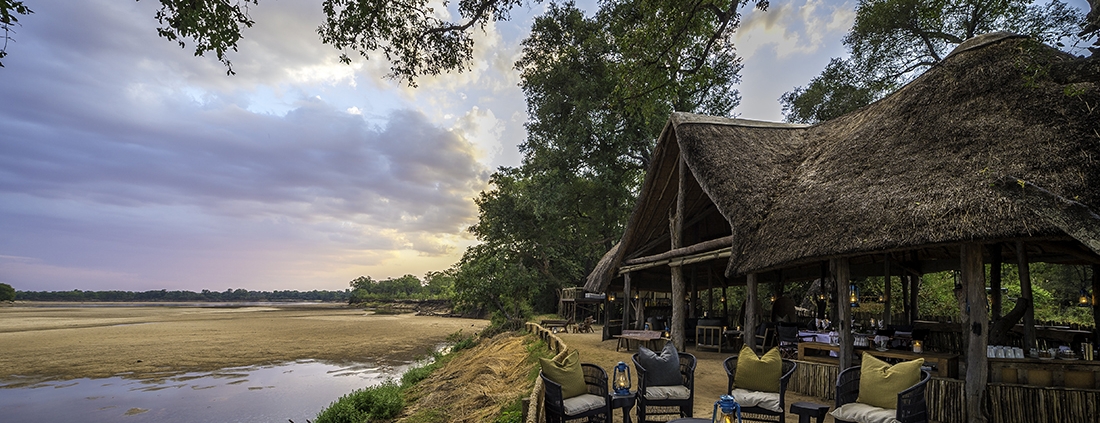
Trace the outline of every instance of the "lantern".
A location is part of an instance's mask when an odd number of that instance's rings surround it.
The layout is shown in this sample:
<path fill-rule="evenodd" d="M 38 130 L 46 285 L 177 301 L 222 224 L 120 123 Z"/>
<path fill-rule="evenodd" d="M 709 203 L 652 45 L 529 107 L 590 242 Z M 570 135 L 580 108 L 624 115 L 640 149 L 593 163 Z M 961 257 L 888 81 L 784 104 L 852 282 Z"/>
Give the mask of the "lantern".
<path fill-rule="evenodd" d="M 1082 288 L 1080 292 L 1080 295 L 1078 303 L 1078 307 L 1087 307 L 1091 305 L 1090 302 L 1091 302 L 1088 293 L 1086 289 Z"/>
<path fill-rule="evenodd" d="M 849 291 L 849 298 L 851 307 L 859 307 L 859 287 L 854 284 L 850 284 Z"/>
<path fill-rule="evenodd" d="M 631 376 L 629 368 L 624 362 L 620 361 L 615 367 L 613 371 L 613 388 L 616 395 L 629 395 L 631 386 Z"/>
<path fill-rule="evenodd" d="M 912 352 L 917 353 L 922 353 L 923 351 L 923 341 L 921 340 L 913 340 L 912 347 Z"/>
<path fill-rule="evenodd" d="M 613 302 L 615 301 L 615 297 L 614 293 L 609 293 L 607 298 L 609 302 Z"/>
<path fill-rule="evenodd" d="M 731 395 L 722 395 L 715 403 L 711 423 L 741 423 L 740 406 Z M 719 409 L 721 409 L 721 414 L 719 414 Z"/>

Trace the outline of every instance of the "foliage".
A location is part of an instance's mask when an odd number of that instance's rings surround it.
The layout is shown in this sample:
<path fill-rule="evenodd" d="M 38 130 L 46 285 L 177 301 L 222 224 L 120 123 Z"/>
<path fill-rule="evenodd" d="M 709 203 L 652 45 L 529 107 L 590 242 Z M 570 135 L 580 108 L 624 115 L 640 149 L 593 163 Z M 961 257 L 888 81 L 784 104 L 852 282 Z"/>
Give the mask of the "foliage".
<path fill-rule="evenodd" d="M 3 44 L 0 48 L 0 59 L 6 58 L 7 53 L 6 49 L 9 41 L 13 40 L 10 35 L 15 32 L 13 27 L 20 24 L 16 15 L 28 15 L 34 12 L 30 9 L 20 0 L 0 0 L 0 30 L 4 33 L 2 37 Z M 2 61 L 0 61 L 0 67 L 4 67 Z"/>
<path fill-rule="evenodd" d="M 0 301 L 14 301 L 16 298 L 16 292 L 14 288 L 10 285 L 5 283 L 0 283 Z"/>
<path fill-rule="evenodd" d="M 454 280 L 453 271 L 448 270 L 443 272 L 428 272 L 424 281 L 412 275 L 407 275 L 397 278 L 393 278 L 377 281 L 369 276 L 361 276 L 349 282 L 350 287 L 354 288 L 348 301 L 353 304 L 377 300 L 412 299 L 448 299 L 453 296 L 454 288 Z"/>
<path fill-rule="evenodd" d="M 816 77 L 805 87 L 797 87 L 780 98 L 786 119 L 791 122 L 814 123 L 831 119 L 869 104 L 911 80 L 946 56 L 950 50 L 967 39 L 987 32 L 1006 31 L 1029 35 L 1041 42 L 1060 45 L 1060 39 L 1075 36 L 1084 18 L 1079 11 L 1058 0 L 1052 0 L 1048 5 L 1033 5 L 1030 0 L 861 0 L 853 26 L 843 41 L 850 53 L 849 59 L 833 59 L 820 76 Z"/>
<path fill-rule="evenodd" d="M 403 390 L 401 386 L 390 380 L 381 384 L 357 390 L 345 395 L 320 412 L 314 421 L 318 423 L 359 423 L 379 419 L 389 419 L 395 417 L 404 406 Z"/>
<path fill-rule="evenodd" d="M 493 421 L 496 423 L 522 423 L 523 410 L 522 409 L 523 403 L 522 398 L 517 398 L 512 402 L 510 403 L 501 410 L 501 414 Z"/>
<path fill-rule="evenodd" d="M 185 38 L 192 38 L 195 45 L 195 56 L 200 56 L 212 50 L 220 62 L 226 66 L 228 74 L 234 74 L 231 64 L 226 55 L 229 50 L 237 51 L 237 43 L 242 37 L 241 26 L 250 27 L 255 23 L 248 15 L 249 4 L 258 5 L 258 0 L 210 0 L 206 1 L 178 0 L 160 0 L 161 8 L 156 13 L 155 17 L 162 26 L 157 29 L 158 35 L 170 41 L 176 41 L 181 48 L 186 48 Z"/>
<path fill-rule="evenodd" d="M 536 19 L 517 65 L 528 106 L 527 140 L 519 147 L 524 155 L 521 167 L 499 169 L 490 177 L 491 191 L 482 192 L 476 200 L 480 220 L 469 229 L 483 243 L 468 250 L 456 268 L 456 300 L 467 306 L 494 310 L 499 324 L 516 329 L 524 320 L 523 304 L 531 304 L 538 311 L 554 310 L 560 288 L 577 285 L 620 236 L 667 115 L 675 110 L 729 115 L 740 100 L 734 88 L 741 66 L 730 38 L 739 18 L 738 8 L 748 2 L 630 0 L 604 1 L 595 16 L 587 17 L 572 3 L 550 5 L 546 13 Z"/>
<path fill-rule="evenodd" d="M 274 301 L 311 301 L 342 302 L 348 300 L 351 291 L 331 291 L 323 290 L 301 291 L 294 290 L 272 291 L 251 291 L 243 289 L 228 289 L 223 292 L 204 290 L 200 292 L 157 290 L 138 292 L 113 290 L 107 291 L 84 291 L 80 290 L 64 291 L 17 291 L 18 298 L 28 301 L 60 301 L 83 302 L 103 301 L 108 302 L 255 302 Z"/>

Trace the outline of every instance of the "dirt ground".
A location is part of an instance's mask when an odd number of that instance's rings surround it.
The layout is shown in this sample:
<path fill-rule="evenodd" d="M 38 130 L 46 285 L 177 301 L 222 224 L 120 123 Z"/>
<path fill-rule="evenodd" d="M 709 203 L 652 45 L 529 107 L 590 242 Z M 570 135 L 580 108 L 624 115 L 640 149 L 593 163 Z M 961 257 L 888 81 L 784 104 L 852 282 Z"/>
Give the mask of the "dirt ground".
<path fill-rule="evenodd" d="M 180 307 L 16 307 L 0 307 L 0 381 L 0 385 L 20 381 L 56 380 L 118 376 L 150 378 L 231 367 L 284 362 L 302 359 L 314 359 L 338 362 L 376 362 L 386 360 L 397 363 L 429 355 L 433 347 L 445 341 L 448 335 L 460 331 L 469 335 L 481 330 L 489 323 L 484 320 L 409 315 L 373 315 L 359 309 L 338 305 L 275 307 L 198 308 Z"/>
<path fill-rule="evenodd" d="M 715 401 L 724 393 L 727 387 L 727 375 L 723 367 L 723 361 L 734 352 L 723 350 L 722 354 L 710 349 L 699 350 L 690 345 L 685 349 L 696 357 L 694 417 L 707 419 L 711 418 Z M 631 356 L 636 350 L 627 351 L 623 350 L 616 352 L 617 339 L 602 341 L 601 329 L 598 325 L 593 333 L 558 333 L 559 337 L 570 347 L 578 350 L 582 362 L 592 363 L 602 366 L 611 375 L 612 369 L 620 360 L 632 367 Z M 788 410 L 791 403 L 803 401 L 832 405 L 831 401 L 802 395 L 788 391 L 784 397 Z M 798 416 L 787 413 L 786 423 L 798 423 Z M 621 410 L 614 410 L 615 422 L 622 422 Z M 826 416 L 825 422 L 834 422 L 832 416 Z M 631 419 L 636 420 L 636 416 L 632 412 Z"/>

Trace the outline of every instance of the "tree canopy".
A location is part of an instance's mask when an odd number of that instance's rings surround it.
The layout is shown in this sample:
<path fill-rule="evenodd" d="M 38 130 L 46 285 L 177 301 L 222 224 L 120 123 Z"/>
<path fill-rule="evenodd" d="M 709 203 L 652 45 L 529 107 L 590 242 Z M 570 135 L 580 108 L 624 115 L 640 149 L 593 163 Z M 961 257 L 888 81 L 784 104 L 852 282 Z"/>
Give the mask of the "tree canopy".
<path fill-rule="evenodd" d="M 18 25 L 18 15 L 27 15 L 34 12 L 30 9 L 20 0 L 0 0 L 0 29 L 3 33 L 2 37 L 2 45 L 0 45 L 0 59 L 6 58 L 8 42 L 12 40 L 11 35 L 14 31 L 14 27 Z M 0 67 L 4 67 L 1 59 L 0 61 Z"/>
<path fill-rule="evenodd" d="M 735 55 L 730 37 L 739 22 L 738 8 L 747 2 L 619 0 L 602 2 L 600 10 L 589 18 L 572 3 L 551 4 L 547 12 L 536 19 L 517 66 L 528 105 L 527 139 L 521 144 L 522 166 L 501 168 L 490 177 L 491 188 L 476 199 L 480 220 L 469 229 L 483 243 L 468 250 L 456 269 L 456 287 L 459 302 L 469 301 L 515 320 L 524 310 L 522 303 L 532 303 L 537 310 L 550 311 L 556 305 L 558 289 L 581 284 L 585 275 L 621 235 L 665 119 L 674 110 L 729 116 L 740 99 L 733 85 L 737 82 L 742 60 Z"/>
<path fill-rule="evenodd" d="M 867 105 L 902 86 L 939 61 L 957 45 L 974 36 L 995 31 L 1006 31 L 1029 35 L 1046 44 L 1060 44 L 1060 40 L 1082 33 L 1084 18 L 1080 11 L 1056 0 L 1044 5 L 1032 5 L 1030 0 L 860 0 L 855 21 L 843 42 L 851 54 L 847 59 L 834 58 L 821 74 L 804 87 L 797 87 L 780 98 L 786 120 L 791 122 L 812 123 L 828 120 Z"/>

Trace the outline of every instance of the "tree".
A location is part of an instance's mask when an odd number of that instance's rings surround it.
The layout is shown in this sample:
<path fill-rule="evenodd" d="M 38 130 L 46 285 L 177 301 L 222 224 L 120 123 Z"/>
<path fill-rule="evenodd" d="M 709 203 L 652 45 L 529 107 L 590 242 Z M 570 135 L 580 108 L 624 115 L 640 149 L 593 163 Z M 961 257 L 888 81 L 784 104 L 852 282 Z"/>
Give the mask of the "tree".
<path fill-rule="evenodd" d="M 670 112 L 677 110 L 729 115 L 740 99 L 732 87 L 742 66 L 729 38 L 738 21 L 737 7 L 746 2 L 621 0 L 604 2 L 596 16 L 588 17 L 571 3 L 551 5 L 546 13 L 536 19 L 517 66 L 528 105 L 527 139 L 519 146 L 524 157 L 521 167 L 500 169 L 489 178 L 492 189 L 478 195 L 479 221 L 469 229 L 482 243 L 457 265 L 456 290 L 461 301 L 472 299 L 463 290 L 475 288 L 495 298 L 501 293 L 490 293 L 493 287 L 469 282 L 470 275 L 501 280 L 535 280 L 529 299 L 539 311 L 554 310 L 559 288 L 580 285 L 602 255 L 620 237 L 659 134 Z M 479 270 L 466 272 L 466 266 L 476 266 Z"/>
<path fill-rule="evenodd" d="M 429 0 L 410 0 L 399 2 L 380 0 L 323 0 L 322 7 L 327 18 L 317 30 L 322 42 L 342 51 L 340 61 L 350 63 L 349 51 L 368 59 L 379 50 L 390 63 L 389 77 L 415 85 L 415 77 L 467 69 L 473 50 L 473 29 L 483 29 L 489 22 L 509 20 L 511 8 L 523 4 L 522 0 L 460 0 L 457 6 L 459 17 L 456 21 L 441 19 Z M 621 22 L 643 23 L 649 33 L 631 31 L 630 26 L 623 27 L 639 42 L 636 48 L 645 50 L 672 40 L 695 43 L 697 49 L 683 69 L 665 69 L 697 73 L 700 78 L 708 77 L 699 71 L 706 67 L 704 61 L 712 58 L 711 51 L 724 49 L 728 34 L 737 26 L 737 8 L 749 0 L 696 0 L 684 2 L 672 0 L 610 1 L 602 7 L 630 18 Z M 226 52 L 236 51 L 243 29 L 254 24 L 248 14 L 249 5 L 258 5 L 258 0 L 212 0 L 201 2 L 178 0 L 160 0 L 161 8 L 155 15 L 162 27 L 158 28 L 159 35 L 185 47 L 184 38 L 192 38 L 197 56 L 212 51 L 227 68 L 227 73 L 233 74 Z M 712 21 L 718 24 L 707 38 L 684 37 L 685 33 L 699 31 L 698 25 L 708 26 Z M 759 7 L 766 7 L 767 0 L 755 0 Z M 652 12 L 676 12 L 668 15 L 659 15 Z M 636 87 L 645 90 L 662 87 Z M 678 62 L 666 61 L 665 66 Z M 659 21 L 665 25 L 651 25 Z"/>
<path fill-rule="evenodd" d="M 12 286 L 8 284 L 4 283 L 0 283 L 0 301 L 14 301 L 16 298 L 16 292 Z"/>
<path fill-rule="evenodd" d="M 0 31 L 3 31 L 2 39 L 3 43 L 0 47 L 0 59 L 6 58 L 8 42 L 12 40 L 11 35 L 14 31 L 14 26 L 18 25 L 18 17 L 15 15 L 27 15 L 34 12 L 24 5 L 22 0 L 0 0 Z M 0 61 L 0 67 L 4 67 L 2 61 Z"/>
<path fill-rule="evenodd" d="M 820 76 L 816 77 L 805 87 L 797 87 L 780 98 L 785 118 L 790 122 L 813 123 L 829 120 L 869 104 L 898 88 L 941 60 L 957 45 L 974 36 L 995 31 L 1006 31 L 1029 35 L 1042 42 L 1054 44 L 1079 32 L 1084 18 L 1078 10 L 1056 0 L 1044 6 L 1030 4 L 1031 0 L 861 0 L 853 26 L 843 41 L 851 55 L 846 59 L 833 59 Z"/>

